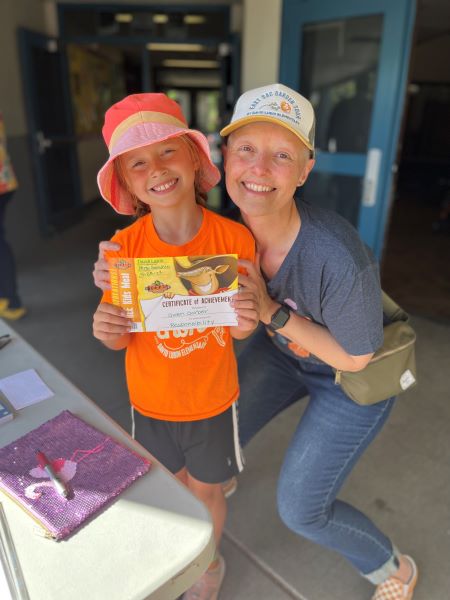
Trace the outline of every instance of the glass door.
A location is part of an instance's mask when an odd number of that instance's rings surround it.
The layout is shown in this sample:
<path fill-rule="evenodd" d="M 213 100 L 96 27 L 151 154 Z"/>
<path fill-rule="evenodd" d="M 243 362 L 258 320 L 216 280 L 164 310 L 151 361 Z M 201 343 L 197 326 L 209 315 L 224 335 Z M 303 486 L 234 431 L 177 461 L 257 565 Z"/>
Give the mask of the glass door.
<path fill-rule="evenodd" d="M 392 2 L 385 0 L 342 0 L 338 2 L 305 0 L 300 3 L 296 0 L 285 0 L 283 9 L 282 42 L 280 70 L 280 80 L 309 98 L 314 106 L 317 120 L 316 135 L 317 159 L 316 166 L 303 190 L 303 197 L 311 202 L 337 211 L 355 226 L 366 243 L 380 256 L 389 206 L 394 163 L 405 89 L 414 12 L 414 2 L 407 0 Z"/>

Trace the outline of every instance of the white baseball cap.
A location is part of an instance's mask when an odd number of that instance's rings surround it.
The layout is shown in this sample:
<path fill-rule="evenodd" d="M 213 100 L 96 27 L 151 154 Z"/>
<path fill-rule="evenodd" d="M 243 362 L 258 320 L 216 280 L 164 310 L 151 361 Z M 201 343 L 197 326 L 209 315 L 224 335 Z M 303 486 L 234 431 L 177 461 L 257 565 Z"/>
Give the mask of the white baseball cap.
<path fill-rule="evenodd" d="M 227 136 L 238 128 L 253 122 L 270 122 L 280 125 L 295 134 L 313 153 L 314 151 L 315 119 L 314 110 L 310 102 L 296 91 L 280 83 L 276 83 L 247 91 L 240 96 L 236 103 L 230 123 L 220 131 L 220 135 Z"/>

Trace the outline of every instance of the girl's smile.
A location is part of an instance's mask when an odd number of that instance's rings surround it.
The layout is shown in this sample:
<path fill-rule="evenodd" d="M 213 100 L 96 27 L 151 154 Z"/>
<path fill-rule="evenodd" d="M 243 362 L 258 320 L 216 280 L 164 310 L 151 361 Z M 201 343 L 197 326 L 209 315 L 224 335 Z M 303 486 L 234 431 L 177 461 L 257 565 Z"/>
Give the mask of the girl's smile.
<path fill-rule="evenodd" d="M 171 191 L 175 186 L 177 184 L 178 180 L 179 179 L 175 178 L 167 182 L 153 187 L 152 186 L 151 191 L 158 193 L 163 193 Z"/>

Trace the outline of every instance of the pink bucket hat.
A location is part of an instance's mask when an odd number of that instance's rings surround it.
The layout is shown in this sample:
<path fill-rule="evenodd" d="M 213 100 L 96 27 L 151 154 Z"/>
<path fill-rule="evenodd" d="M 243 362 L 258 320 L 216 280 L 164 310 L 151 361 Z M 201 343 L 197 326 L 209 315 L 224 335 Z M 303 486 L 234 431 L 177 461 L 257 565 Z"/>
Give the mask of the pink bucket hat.
<path fill-rule="evenodd" d="M 220 173 L 217 167 L 213 164 L 207 139 L 201 132 L 188 128 L 185 118 L 178 103 L 161 93 L 142 93 L 128 96 L 108 109 L 105 114 L 105 121 L 102 131 L 105 142 L 109 150 L 110 155 L 108 160 L 98 173 L 97 181 L 102 197 L 120 214 L 135 214 L 135 209 L 131 195 L 119 182 L 113 164 L 114 159 L 127 151 L 183 135 L 188 135 L 196 145 L 199 151 L 200 165 L 198 180 L 201 192 L 207 192 L 220 181 Z"/>

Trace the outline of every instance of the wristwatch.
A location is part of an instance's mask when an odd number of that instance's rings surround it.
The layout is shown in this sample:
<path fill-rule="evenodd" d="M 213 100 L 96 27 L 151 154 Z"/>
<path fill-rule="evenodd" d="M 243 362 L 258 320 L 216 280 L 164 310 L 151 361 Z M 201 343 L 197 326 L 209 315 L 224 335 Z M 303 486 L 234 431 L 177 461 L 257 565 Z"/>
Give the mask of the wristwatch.
<path fill-rule="evenodd" d="M 285 326 L 289 319 L 291 315 L 290 310 L 287 306 L 281 305 L 275 312 L 272 316 L 270 323 L 266 326 L 273 331 L 280 329 Z"/>

